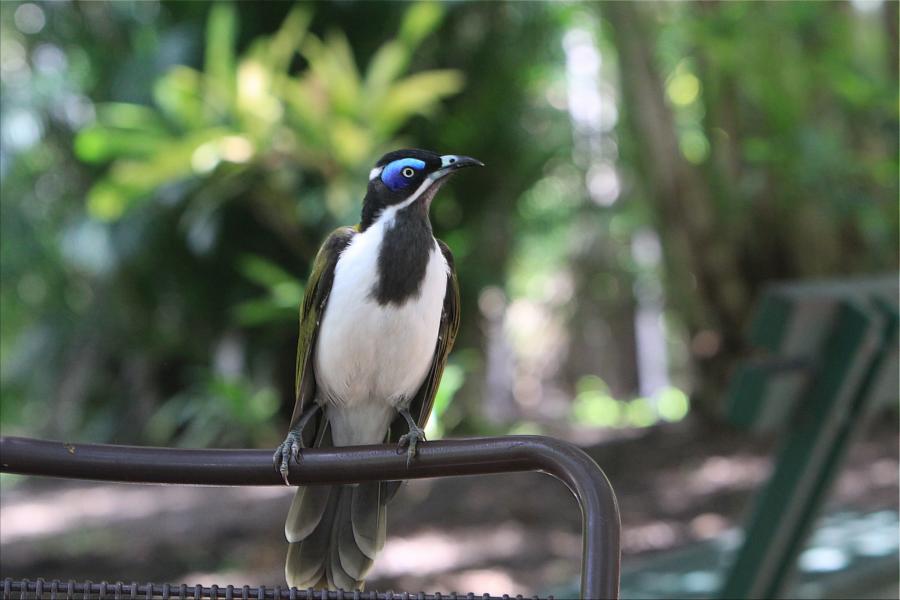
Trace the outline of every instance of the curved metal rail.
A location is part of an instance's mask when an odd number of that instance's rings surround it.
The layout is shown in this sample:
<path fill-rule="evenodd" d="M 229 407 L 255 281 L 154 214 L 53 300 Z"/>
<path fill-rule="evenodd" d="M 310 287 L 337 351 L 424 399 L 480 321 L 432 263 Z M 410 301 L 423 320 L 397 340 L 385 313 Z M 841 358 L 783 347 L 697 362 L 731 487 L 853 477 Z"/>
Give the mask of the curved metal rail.
<path fill-rule="evenodd" d="M 303 449 L 300 465 L 291 464 L 290 479 L 295 484 L 328 484 L 384 480 L 398 480 L 525 471 L 539 471 L 552 475 L 564 483 L 576 496 L 582 512 L 583 542 L 581 594 L 584 599 L 618 598 L 620 555 L 620 518 L 614 491 L 600 467 L 582 450 L 564 441 L 541 436 L 506 436 L 500 437 L 433 441 L 421 445 L 415 459 L 407 466 L 405 453 L 398 454 L 395 446 L 383 445 Z M 4 472 L 58 477 L 140 483 L 225 486 L 246 485 L 284 485 L 280 475 L 272 466 L 272 450 L 227 450 L 181 449 L 67 443 L 13 437 L 0 437 L 0 464 Z"/>

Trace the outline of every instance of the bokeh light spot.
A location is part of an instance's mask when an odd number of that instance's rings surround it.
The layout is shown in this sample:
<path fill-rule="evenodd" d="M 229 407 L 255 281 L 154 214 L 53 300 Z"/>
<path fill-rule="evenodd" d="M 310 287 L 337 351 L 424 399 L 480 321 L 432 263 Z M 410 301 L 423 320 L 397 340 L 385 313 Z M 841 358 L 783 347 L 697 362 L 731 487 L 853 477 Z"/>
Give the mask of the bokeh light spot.
<path fill-rule="evenodd" d="M 14 19 L 16 26 L 22 33 L 29 34 L 35 34 L 41 31 L 44 27 L 46 23 L 44 12 L 40 7 L 32 3 L 26 3 L 19 6 L 14 13 Z"/>
<path fill-rule="evenodd" d="M 682 153 L 687 160 L 694 164 L 701 164 L 707 159 L 710 149 L 708 140 L 702 131 L 698 130 L 687 130 L 679 136 L 679 146 Z"/>
<path fill-rule="evenodd" d="M 659 414 L 662 419 L 670 422 L 675 422 L 680 421 L 686 417 L 689 411 L 689 400 L 686 394 L 679 389 L 670 387 L 662 391 L 657 401 L 657 409 Z"/>
<path fill-rule="evenodd" d="M 800 556 L 798 562 L 801 570 L 816 572 L 828 572 L 840 570 L 848 566 L 849 562 L 849 558 L 846 552 L 842 549 L 830 547 L 815 547 L 807 550 Z"/>
<path fill-rule="evenodd" d="M 657 415 L 650 401 L 646 398 L 639 397 L 628 403 L 626 410 L 626 417 L 629 424 L 635 427 L 646 427 L 654 424 L 657 420 Z"/>
<path fill-rule="evenodd" d="M 669 80 L 666 90 L 668 96 L 671 102 L 678 106 L 686 106 L 692 103 L 697 99 L 700 89 L 700 82 L 698 78 L 690 72 L 680 71 Z"/>

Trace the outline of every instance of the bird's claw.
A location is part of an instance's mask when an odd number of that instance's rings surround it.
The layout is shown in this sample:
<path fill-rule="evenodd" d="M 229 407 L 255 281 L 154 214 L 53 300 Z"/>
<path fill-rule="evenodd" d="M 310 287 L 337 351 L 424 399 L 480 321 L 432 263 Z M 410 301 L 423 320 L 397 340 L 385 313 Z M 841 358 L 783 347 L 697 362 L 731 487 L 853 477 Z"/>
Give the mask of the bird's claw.
<path fill-rule="evenodd" d="M 411 427 L 408 433 L 404 434 L 399 438 L 398 449 L 398 453 L 402 452 L 405 446 L 407 449 L 407 468 L 410 466 L 412 459 L 416 456 L 418 443 L 426 441 L 424 430 L 418 427 Z"/>
<path fill-rule="evenodd" d="M 273 455 L 273 465 L 280 473 L 286 485 L 291 485 L 288 478 L 290 461 L 292 457 L 298 465 L 300 461 L 300 451 L 303 446 L 302 441 L 298 433 L 291 431 L 280 445 L 276 449 Z"/>

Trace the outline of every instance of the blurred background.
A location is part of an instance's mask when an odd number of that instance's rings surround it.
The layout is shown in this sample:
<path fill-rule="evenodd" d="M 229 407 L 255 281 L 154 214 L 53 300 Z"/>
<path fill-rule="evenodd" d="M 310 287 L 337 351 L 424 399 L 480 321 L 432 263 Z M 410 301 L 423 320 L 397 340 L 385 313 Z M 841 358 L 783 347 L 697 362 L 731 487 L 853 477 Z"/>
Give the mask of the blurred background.
<path fill-rule="evenodd" d="M 772 282 L 897 272 L 898 260 L 898 2 L 747 3 L 289 2 L 0 2 L 0 409 L 2 435 L 193 447 L 275 447 L 283 437 L 292 406 L 298 305 L 315 251 L 332 227 L 356 223 L 369 169 L 381 153 L 407 145 L 478 157 L 489 166 L 444 188 L 431 209 L 436 234 L 453 249 L 462 289 L 463 325 L 428 426 L 429 437 L 540 432 L 584 445 L 607 471 L 621 498 L 625 563 L 723 534 L 741 523 L 752 493 L 768 476 L 775 437 L 737 432 L 722 420 L 722 399 L 762 288 Z M 285 549 L 282 526 L 291 491 L 169 489 L 32 480 L 2 476 L 2 569 L 5 576 L 280 584 Z M 388 544 L 371 581 L 374 588 L 536 593 L 571 585 L 579 574 L 580 516 L 563 486 L 539 475 L 510 477 L 410 484 L 392 508 Z M 831 499 L 832 509 L 897 512 L 897 413 L 895 405 L 861 437 Z"/>

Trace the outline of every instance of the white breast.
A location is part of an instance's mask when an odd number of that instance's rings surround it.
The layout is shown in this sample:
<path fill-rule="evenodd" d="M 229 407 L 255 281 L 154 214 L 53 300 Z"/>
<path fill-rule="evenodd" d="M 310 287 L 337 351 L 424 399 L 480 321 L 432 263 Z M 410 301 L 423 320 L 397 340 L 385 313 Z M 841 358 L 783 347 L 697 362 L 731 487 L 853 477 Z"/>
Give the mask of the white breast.
<path fill-rule="evenodd" d="M 381 442 L 397 408 L 405 405 L 423 382 L 433 357 L 447 282 L 448 265 L 435 241 L 431 250 L 420 294 L 410 298 L 402 305 L 388 304 L 381 307 L 370 294 L 377 280 L 377 264 L 380 246 L 386 227 L 392 226 L 392 221 L 375 223 L 364 232 L 355 236 L 341 256 L 336 266 L 333 285 L 319 331 L 315 358 L 316 380 L 321 391 L 319 401 L 326 404 L 335 444 L 343 445 Z"/>

